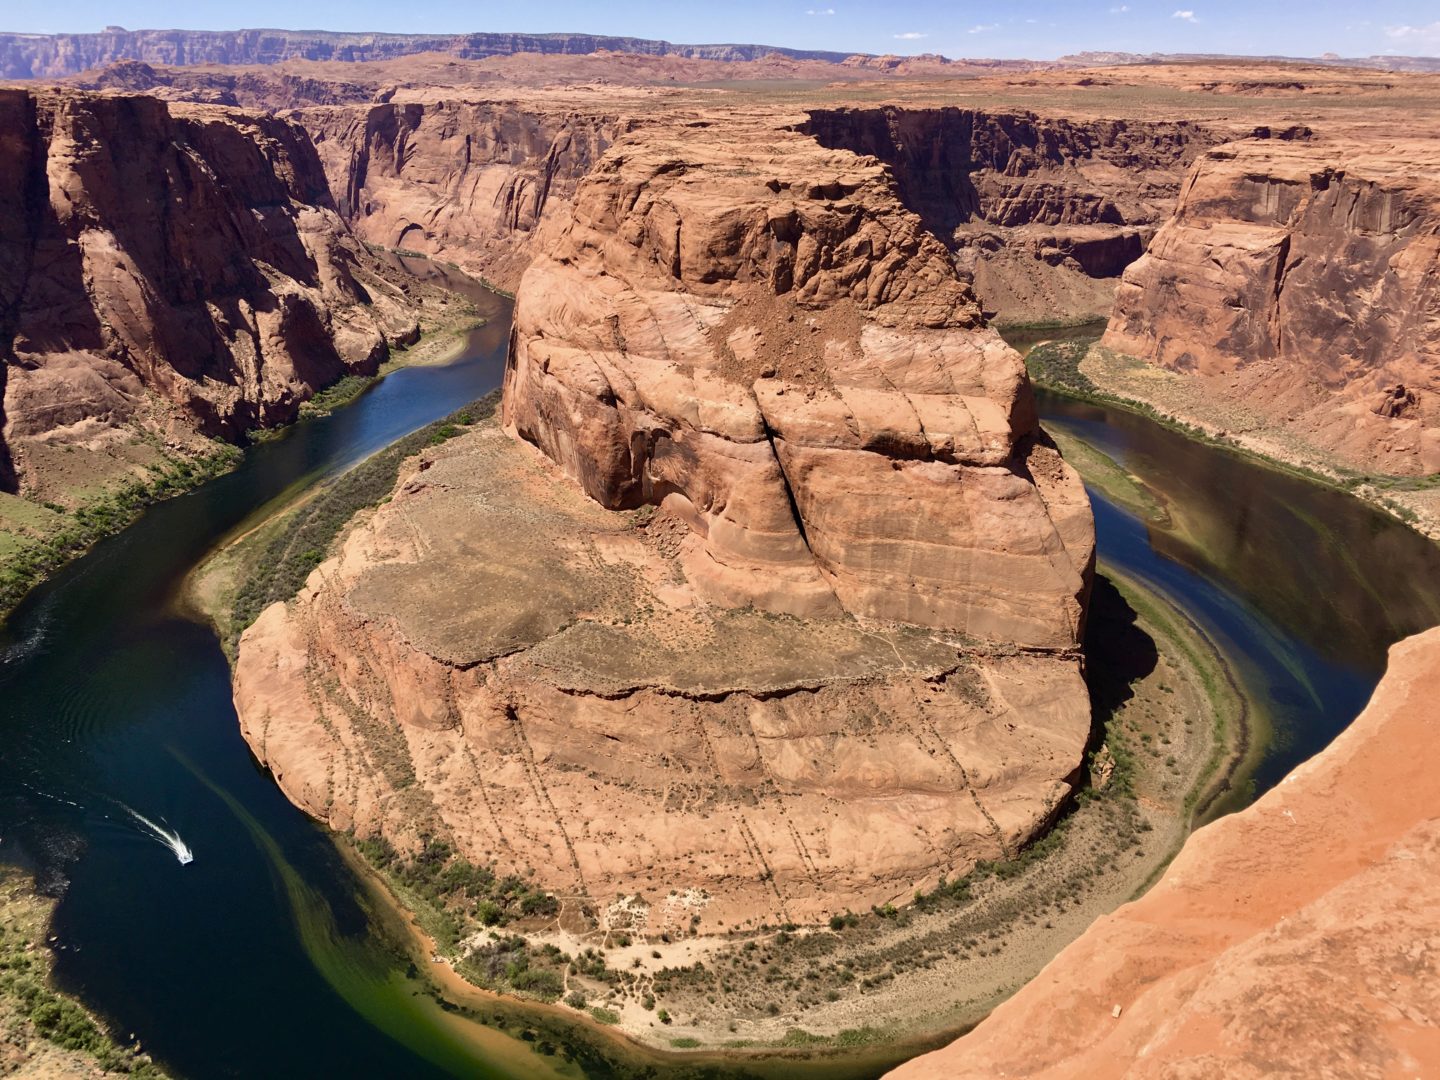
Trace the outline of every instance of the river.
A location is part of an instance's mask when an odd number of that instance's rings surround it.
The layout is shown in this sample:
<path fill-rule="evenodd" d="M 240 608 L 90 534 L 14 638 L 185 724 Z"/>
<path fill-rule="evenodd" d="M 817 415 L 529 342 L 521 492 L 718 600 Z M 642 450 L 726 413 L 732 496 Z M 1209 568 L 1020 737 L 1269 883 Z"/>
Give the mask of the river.
<path fill-rule="evenodd" d="M 463 359 L 447 366 L 403 368 L 330 417 L 305 421 L 250 450 L 238 470 L 155 508 L 32 593 L 0 635 L 0 859 L 24 864 L 58 902 L 56 979 L 182 1077 L 697 1076 L 875 1076 L 888 1062 L 882 1057 L 797 1068 L 793 1063 L 669 1062 L 640 1052 L 625 1053 L 549 1011 L 497 1003 L 477 1025 L 438 1005 L 374 929 L 378 913 L 326 834 L 286 801 L 240 739 L 225 658 L 211 629 L 179 611 L 176 600 L 188 571 L 220 540 L 302 485 L 312 484 L 499 386 L 509 325 L 509 301 L 475 293 L 490 322 L 470 336 Z M 1327 742 L 1357 713 L 1382 671 L 1385 647 L 1401 636 L 1440 621 L 1440 549 L 1360 503 L 1188 440 L 1136 415 L 1043 395 L 1046 422 L 1100 449 L 1152 489 L 1167 510 L 1163 524 L 1145 521 L 1094 493 L 1101 560 L 1166 592 L 1241 663 L 1244 686 L 1276 731 L 1254 773 L 1261 790 Z"/>

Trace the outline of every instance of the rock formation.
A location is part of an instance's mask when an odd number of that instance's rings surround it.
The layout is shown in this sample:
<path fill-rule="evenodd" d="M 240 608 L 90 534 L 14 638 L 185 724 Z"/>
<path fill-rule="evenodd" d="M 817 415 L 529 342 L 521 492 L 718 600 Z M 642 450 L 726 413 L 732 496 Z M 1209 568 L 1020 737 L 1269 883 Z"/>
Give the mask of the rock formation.
<path fill-rule="evenodd" d="M 327 175 L 334 201 L 360 238 L 388 247 L 417 251 L 456 262 L 513 291 L 530 257 L 529 240 L 545 214 L 563 204 L 616 135 L 620 122 L 607 113 L 547 106 L 524 106 L 512 101 L 470 101 L 432 95 L 363 107 L 306 108 L 291 115 L 310 134 Z"/>
<path fill-rule="evenodd" d="M 617 144 L 580 186 L 572 217 L 543 238 L 521 286 L 505 393 L 506 425 L 544 450 L 600 504 L 617 510 L 657 502 L 692 524 L 686 571 L 718 603 L 819 616 L 836 612 L 951 628 L 990 638 L 1052 648 L 1076 644 L 1092 543 L 1087 504 L 1072 474 L 1041 440 L 1022 365 L 982 322 L 972 293 L 955 276 L 944 249 L 903 206 L 887 169 L 778 126 L 728 117 L 648 127 Z"/>
<path fill-rule="evenodd" d="M 272 606 L 242 638 L 234 683 L 246 739 L 295 802 L 338 827 L 385 834 L 407 847 L 421 834 L 444 835 L 471 858 L 527 869 L 562 896 L 695 896 L 702 927 L 797 920 L 896 898 L 1019 846 L 1052 818 L 1076 780 L 1090 720 L 1077 654 L 1094 546 L 1088 504 L 1077 478 L 1040 433 L 1020 358 L 986 327 L 943 247 L 903 205 L 885 166 L 807 138 L 794 117 L 687 116 L 654 122 L 617 140 L 580 184 L 568 213 L 545 224 L 518 292 L 503 419 L 521 443 L 491 426 L 423 455 L 372 520 L 359 526 L 292 604 Z"/>
<path fill-rule="evenodd" d="M 1326 749 L 1251 807 L 1196 832 L 1157 885 L 1141 899 L 1101 919 L 969 1036 L 893 1071 L 896 1080 L 1020 1077 L 1323 1076 L 1365 1077 L 1428 1076 L 1440 1069 L 1440 981 L 1434 945 L 1440 898 L 1440 820 L 1425 793 L 1440 762 L 1440 629 L 1395 645 L 1388 671 L 1363 714 Z"/>
<path fill-rule="evenodd" d="M 1103 344 L 1194 377 L 1208 395 L 1260 408 L 1281 428 L 1328 452 L 1353 469 L 1404 475 L 1440 471 L 1440 171 L 1440 141 L 1425 137 L 1383 142 L 1337 130 L 1321 138 L 1295 128 L 1272 137 L 1232 142 L 1203 154 L 1186 182 L 1173 218 L 1160 230 L 1146 255 L 1127 270 Z"/>
<path fill-rule="evenodd" d="M 660 56 L 676 56 L 725 61 L 753 61 L 774 53 L 790 58 L 840 62 L 850 54 L 747 44 L 689 45 L 627 37 L 568 34 L 478 33 L 454 35 L 421 35 L 246 29 L 231 31 L 139 30 L 110 27 L 101 32 L 47 35 L 0 33 L 0 78 L 57 78 L 125 60 L 167 65 L 258 65 L 294 60 L 374 61 L 425 53 L 447 53 L 466 60 L 519 53 L 587 55 L 602 50 Z"/>
<path fill-rule="evenodd" d="M 364 259 L 332 205 L 318 159 L 304 133 L 291 122 L 196 106 L 168 106 L 150 97 L 0 90 L 0 349 L 3 354 L 3 438 L 0 442 L 0 487 L 11 490 L 25 479 L 26 446 L 39 441 L 85 442 L 132 436 L 125 428 L 137 421 L 157 431 L 174 422 L 226 437 L 293 418 L 302 399 L 347 372 L 373 372 L 393 340 L 414 336 L 418 324 L 404 296 L 365 272 Z"/>
<path fill-rule="evenodd" d="M 1014 322 L 1108 314 L 1119 274 L 1144 251 L 1158 224 L 1170 216 L 1183 175 L 1198 154 L 1224 137 L 1210 127 L 1182 121 L 1077 120 L 979 109 L 873 107 L 811 110 L 805 129 L 824 145 L 874 156 L 892 167 L 903 200 L 968 271 L 988 315 Z"/>

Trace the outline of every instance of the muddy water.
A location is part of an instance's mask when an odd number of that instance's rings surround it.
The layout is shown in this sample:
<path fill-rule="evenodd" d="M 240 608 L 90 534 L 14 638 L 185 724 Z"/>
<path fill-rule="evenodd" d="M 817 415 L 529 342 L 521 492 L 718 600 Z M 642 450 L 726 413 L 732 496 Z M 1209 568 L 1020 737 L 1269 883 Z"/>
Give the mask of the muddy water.
<path fill-rule="evenodd" d="M 0 635 L 0 858 L 26 863 L 61 900 L 57 911 L 58 979 L 178 1074 L 190 1077 L 285 1077 L 876 1076 L 899 1051 L 829 1062 L 679 1060 L 626 1049 L 548 1011 L 498 1003 L 473 1020 L 437 1003 L 388 945 L 383 921 L 325 833 L 288 804 L 239 738 L 225 660 L 210 629 L 177 615 L 173 600 L 186 574 L 215 543 L 285 493 L 330 474 L 498 386 L 508 330 L 509 302 L 482 291 L 474 296 L 492 321 L 470 337 L 463 359 L 446 367 L 401 369 L 334 416 L 303 423 L 249 452 L 238 471 L 154 509 L 33 594 Z M 1163 526 L 1096 501 L 1102 558 L 1164 590 L 1247 662 L 1246 685 L 1275 714 L 1281 735 L 1256 774 L 1267 785 L 1352 718 L 1379 674 L 1386 644 L 1439 618 L 1440 551 L 1360 505 L 1188 442 L 1137 417 L 1046 397 L 1048 420 L 1091 442 L 1150 485 L 1167 508 Z M 194 854 L 182 865 L 177 842 Z"/>

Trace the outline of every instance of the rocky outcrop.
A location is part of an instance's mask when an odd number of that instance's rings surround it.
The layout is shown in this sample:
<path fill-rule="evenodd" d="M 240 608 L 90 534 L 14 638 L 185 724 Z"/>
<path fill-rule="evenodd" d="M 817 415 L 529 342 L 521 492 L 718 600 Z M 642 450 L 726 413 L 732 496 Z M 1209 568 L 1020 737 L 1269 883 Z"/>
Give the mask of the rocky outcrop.
<path fill-rule="evenodd" d="M 647 128 L 619 141 L 579 187 L 572 216 L 544 237 L 520 287 L 505 395 L 505 422 L 560 464 L 600 504 L 616 510 L 657 503 L 691 523 L 688 572 L 714 602 L 810 616 L 838 613 L 951 628 L 991 639 L 1057 649 L 1078 643 L 1093 543 L 1087 503 L 1076 477 L 1041 438 L 1020 358 L 983 324 L 972 292 L 955 276 L 945 250 L 901 204 L 892 177 L 880 163 L 824 147 L 776 123 L 744 123 L 729 116 Z"/>
<path fill-rule="evenodd" d="M 1205 392 L 1221 400 L 1241 401 L 1269 416 L 1275 427 L 1333 453 L 1340 463 L 1359 470 L 1411 475 L 1440 471 L 1440 174 L 1434 168 L 1440 152 L 1434 139 L 1377 142 L 1374 133 L 1311 138 L 1289 131 L 1292 137 L 1248 140 L 1212 149 L 1198 161 L 1180 196 L 1175 216 L 1161 229 L 1146 256 L 1127 270 L 1104 343 L 1172 371 L 1193 375 Z"/>
<path fill-rule="evenodd" d="M 513 291 L 530 257 L 529 242 L 544 216 L 564 206 L 578 183 L 612 141 L 621 123 L 610 114 L 542 107 L 524 107 L 513 102 L 465 101 L 453 97 L 352 107 L 303 109 L 292 115 L 312 136 L 336 204 L 359 237 L 387 247 L 417 251 L 454 261 Z"/>
<path fill-rule="evenodd" d="M 550 890 L 586 901 L 604 926 L 609 898 L 626 894 L 625 918 L 660 897 L 688 897 L 700 928 L 797 921 L 897 898 L 1017 848 L 1052 820 L 1075 784 L 1091 725 L 1078 651 L 1093 557 L 1093 531 L 1083 487 L 1041 433 L 1021 360 L 988 328 L 944 248 L 903 205 L 884 165 L 817 145 L 786 116 L 684 115 L 620 136 L 580 184 L 567 214 L 543 224 L 519 290 L 504 392 L 504 431 L 490 426 L 424 454 L 381 508 L 290 604 L 271 606 L 241 639 L 235 677 L 237 705 L 249 743 L 295 802 L 335 826 L 413 847 L 421 835 L 444 836 L 469 858 L 529 869 Z"/>
<path fill-rule="evenodd" d="M 120 61 L 88 76 L 79 76 L 66 83 L 84 89 L 146 93 L 164 100 L 235 106 L 265 111 L 298 108 L 304 106 L 370 102 L 380 91 L 379 86 L 363 79 L 352 81 L 315 78 L 283 71 L 267 72 L 225 72 L 157 68 L 139 61 Z"/>
<path fill-rule="evenodd" d="M 1116 277 L 1143 252 L 1158 223 L 1170 216 L 1180 184 L 1194 157 L 1222 139 L 1218 133 L 1198 123 L 1069 119 L 971 109 L 883 107 L 811 110 L 804 129 L 824 145 L 873 156 L 891 166 L 903 201 L 956 256 L 971 277 L 987 313 L 1015 321 L 1108 313 Z"/>
<path fill-rule="evenodd" d="M 1141 899 L 1100 920 L 971 1034 L 890 1074 L 898 1080 L 1016 1077 L 1323 1076 L 1367 1077 L 1428 1076 L 1440 1068 L 1435 1032 L 1440 1023 L 1440 980 L 1433 945 L 1440 902 L 1440 820 L 1424 793 L 1440 764 L 1440 629 L 1395 645 L 1387 673 L 1367 708 L 1333 744 L 1251 807 L 1196 832 L 1156 886 Z"/>
<path fill-rule="evenodd" d="M 246 739 L 294 803 L 339 829 L 386 836 L 406 851 L 423 835 L 443 838 L 473 860 L 532 873 L 543 886 L 592 910 L 603 928 L 643 930 L 710 933 L 746 923 L 817 922 L 831 913 L 904 899 L 981 859 L 1004 858 L 1051 819 L 1073 786 L 1090 723 L 1078 659 L 971 643 L 952 632 L 851 620 L 842 614 L 804 620 L 708 604 L 689 574 L 687 523 L 666 511 L 651 517 L 606 511 L 576 489 L 553 465 L 494 425 L 425 453 L 407 469 L 390 502 L 356 530 L 292 603 L 272 605 L 242 637 L 235 672 L 235 699 Z"/>
<path fill-rule="evenodd" d="M 173 420 L 222 437 L 293 418 L 302 399 L 347 372 L 374 372 L 392 339 L 414 335 L 417 322 L 402 294 L 380 289 L 331 203 L 321 167 L 304 132 L 287 121 L 195 106 L 168 106 L 152 98 L 49 92 L 0 91 L 0 348 L 4 361 L 4 439 L 10 450 L 0 456 L 0 476 L 25 478 L 25 444 L 37 440 L 102 438 L 139 421 L 159 430 Z"/>
<path fill-rule="evenodd" d="M 575 34 L 476 33 L 457 35 L 422 35 L 245 29 L 232 31 L 138 30 L 110 27 L 99 33 L 57 35 L 0 33 L 0 79 L 60 78 L 128 59 L 163 65 L 264 65 L 292 60 L 375 61 L 426 53 L 447 53 L 466 60 L 520 53 L 585 55 L 603 50 L 618 52 L 727 61 L 753 61 L 774 53 L 795 59 L 842 61 L 850 54 L 743 44 L 689 45 L 637 38 Z"/>

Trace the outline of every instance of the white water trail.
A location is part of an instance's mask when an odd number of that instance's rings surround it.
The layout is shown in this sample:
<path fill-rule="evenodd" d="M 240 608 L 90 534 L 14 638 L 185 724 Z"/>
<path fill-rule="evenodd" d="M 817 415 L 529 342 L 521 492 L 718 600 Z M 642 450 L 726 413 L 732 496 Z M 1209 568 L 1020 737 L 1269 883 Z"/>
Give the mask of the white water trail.
<path fill-rule="evenodd" d="M 119 800 L 115 800 L 120 806 L 145 827 L 152 837 L 171 850 L 182 866 L 193 862 L 193 852 L 178 834 L 157 824 Z"/>
<path fill-rule="evenodd" d="M 44 791 L 22 780 L 18 781 L 20 785 L 35 795 L 56 802 L 65 804 L 78 809 L 84 809 L 83 805 L 70 799 Z"/>

